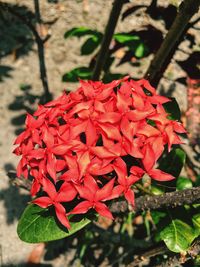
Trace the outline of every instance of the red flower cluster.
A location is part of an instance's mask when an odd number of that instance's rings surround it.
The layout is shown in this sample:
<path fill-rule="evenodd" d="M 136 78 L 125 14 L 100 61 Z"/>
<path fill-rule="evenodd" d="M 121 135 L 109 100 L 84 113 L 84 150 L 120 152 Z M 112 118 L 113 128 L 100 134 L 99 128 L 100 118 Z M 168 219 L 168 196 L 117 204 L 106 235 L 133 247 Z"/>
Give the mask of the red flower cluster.
<path fill-rule="evenodd" d="M 157 95 L 155 89 L 145 80 L 134 81 L 126 78 L 106 84 L 101 82 L 81 81 L 81 85 L 75 92 L 65 93 L 59 98 L 39 107 L 32 117 L 29 113 L 26 119 L 26 130 L 18 136 L 15 142 L 18 146 L 13 153 L 22 156 L 17 168 L 17 175 L 26 177 L 31 176 L 33 178 L 31 192 L 34 197 L 41 189 L 45 192 L 44 196 L 36 198 L 33 202 L 43 208 L 53 205 L 58 219 L 63 225 L 69 228 L 68 214 L 84 214 L 90 209 L 95 209 L 98 214 L 112 219 L 112 215 L 104 202 L 118 197 L 123 194 L 129 203 L 134 205 L 134 193 L 132 187 L 146 172 L 153 180 L 166 181 L 173 179 L 174 177 L 155 168 L 156 163 L 163 151 L 166 144 L 169 151 L 172 145 L 182 143 L 177 133 L 185 133 L 184 129 L 180 122 L 170 120 L 162 105 L 170 100 L 165 97 Z M 67 202 L 78 203 L 71 211 L 67 209 Z"/>

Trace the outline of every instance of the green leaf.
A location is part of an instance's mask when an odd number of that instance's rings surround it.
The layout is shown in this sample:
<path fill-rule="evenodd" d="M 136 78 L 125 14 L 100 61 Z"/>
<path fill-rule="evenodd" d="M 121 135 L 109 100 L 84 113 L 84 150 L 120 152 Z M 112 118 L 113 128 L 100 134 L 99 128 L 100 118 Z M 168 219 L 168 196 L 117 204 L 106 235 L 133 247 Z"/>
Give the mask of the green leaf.
<path fill-rule="evenodd" d="M 180 178 L 179 176 L 176 183 L 176 187 L 179 191 L 180 190 L 188 189 L 193 187 L 192 181 L 188 178 L 180 176 Z"/>
<path fill-rule="evenodd" d="M 116 73 L 112 73 L 108 72 L 106 73 L 105 73 L 102 80 L 104 81 L 102 82 L 108 83 L 114 80 L 116 80 L 120 79 L 128 74 Z"/>
<path fill-rule="evenodd" d="M 68 230 L 60 225 L 56 222 L 54 216 L 51 215 L 49 211 L 43 209 L 36 205 L 30 204 L 24 211 L 20 219 L 18 224 L 17 231 L 19 238 L 23 241 L 30 243 L 35 243 L 46 242 L 61 239 L 69 236 L 80 230 L 91 222 L 89 219 L 85 218 L 79 221 L 72 222 L 72 217 L 74 220 L 75 216 L 71 216 L 70 221 L 71 228 L 72 229 Z"/>
<path fill-rule="evenodd" d="M 145 46 L 143 43 L 140 43 L 137 47 L 135 51 L 135 55 L 137 58 L 141 58 L 144 57 L 146 51 Z"/>
<path fill-rule="evenodd" d="M 76 82 L 80 79 L 91 79 L 92 75 L 92 70 L 87 67 L 79 67 L 77 68 L 76 68 L 63 75 L 62 80 L 64 82 Z"/>
<path fill-rule="evenodd" d="M 129 42 L 136 41 L 140 40 L 140 37 L 136 35 L 126 34 L 128 33 L 116 33 L 118 34 L 114 34 L 114 36 L 113 36 L 115 41 L 120 42 L 118 43 L 124 44 Z"/>
<path fill-rule="evenodd" d="M 196 234 L 194 229 L 190 226 L 181 220 L 175 219 L 166 227 L 161 231 L 160 236 L 161 238 L 165 243 L 169 250 L 170 250 L 177 253 L 181 252 L 185 252 L 190 246 L 193 241 L 196 237 Z"/>
<path fill-rule="evenodd" d="M 169 113 L 169 114 L 168 118 L 172 120 L 176 120 L 180 121 L 181 117 L 181 112 L 178 104 L 175 98 L 171 98 L 170 97 L 171 101 L 164 104 L 163 105 L 164 108 L 167 113 Z"/>
<path fill-rule="evenodd" d="M 170 153 L 166 155 L 167 156 L 162 159 L 161 160 L 159 165 L 159 169 L 160 169 L 165 172 L 169 173 L 175 177 L 178 177 L 180 173 L 185 162 L 186 156 L 185 152 L 179 148 L 175 148 L 177 149 L 172 149 Z"/>
<path fill-rule="evenodd" d="M 100 37 L 102 36 L 93 36 L 88 39 L 86 41 L 82 46 L 81 49 L 81 55 L 88 55 L 94 52 L 97 47 L 98 47 L 100 43 L 102 38 Z"/>
<path fill-rule="evenodd" d="M 65 39 L 71 37 L 81 37 L 87 35 L 95 35 L 97 32 L 98 34 L 98 32 L 85 27 L 75 27 L 69 30 L 70 31 L 65 32 L 64 37 Z"/>
<path fill-rule="evenodd" d="M 196 231 L 198 237 L 200 234 L 200 213 L 197 213 L 199 214 L 195 214 L 192 218 L 192 221 Z"/>
<path fill-rule="evenodd" d="M 160 187 L 156 185 L 151 185 L 151 193 L 154 195 L 162 195 L 164 192 L 163 188 Z"/>
<path fill-rule="evenodd" d="M 162 218 L 166 217 L 167 214 L 164 212 L 156 211 L 152 210 L 151 212 L 151 216 L 153 220 L 154 224 L 158 224 Z"/>

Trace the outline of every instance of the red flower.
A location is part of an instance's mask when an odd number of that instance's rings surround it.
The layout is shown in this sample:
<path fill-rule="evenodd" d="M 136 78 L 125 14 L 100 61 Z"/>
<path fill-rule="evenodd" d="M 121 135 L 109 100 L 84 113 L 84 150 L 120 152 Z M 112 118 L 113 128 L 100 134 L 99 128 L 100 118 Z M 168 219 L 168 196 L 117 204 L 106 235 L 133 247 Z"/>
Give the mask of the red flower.
<path fill-rule="evenodd" d="M 169 181 L 175 179 L 173 176 L 158 169 L 155 169 L 154 167 L 157 159 L 155 154 L 153 150 L 151 145 L 149 144 L 147 144 L 144 149 L 144 157 L 142 160 L 143 165 L 146 173 L 152 178 L 158 181 Z"/>
<path fill-rule="evenodd" d="M 68 183 L 64 183 L 61 187 L 58 192 L 56 190 L 54 185 L 47 179 L 43 179 L 43 189 L 47 194 L 49 196 L 43 196 L 36 199 L 31 202 L 43 208 L 46 208 L 52 205 L 53 205 L 55 209 L 56 215 L 61 224 L 68 228 L 69 230 L 70 226 L 69 222 L 67 218 L 65 209 L 62 204 L 59 203 L 63 202 L 67 202 L 72 201 L 75 197 L 77 193 L 75 189 L 72 185 Z"/>
<path fill-rule="evenodd" d="M 114 169 L 117 174 L 118 178 L 117 180 L 119 184 L 117 187 L 117 191 L 120 193 L 122 193 L 123 192 L 126 199 L 133 207 L 134 205 L 134 192 L 131 188 L 131 186 L 141 178 L 141 174 L 137 176 L 132 174 L 128 176 L 127 171 L 127 167 L 124 161 L 120 158 L 119 158 L 115 160 L 113 164 Z"/>
<path fill-rule="evenodd" d="M 102 215 L 112 219 L 112 215 L 104 202 L 118 197 L 123 193 L 128 202 L 134 206 L 134 193 L 132 185 L 146 173 L 153 179 L 160 181 L 167 181 L 173 179 L 172 175 L 163 172 L 155 167 L 158 160 L 163 153 L 166 144 L 169 152 L 173 144 L 181 144 L 181 140 L 178 134 L 186 132 L 180 122 L 169 119 L 169 115 L 162 106 L 170 99 L 157 95 L 156 91 L 147 80 L 133 81 L 127 77 L 107 84 L 91 81 L 81 81 L 80 86 L 76 91 L 64 94 L 59 98 L 44 105 L 40 105 L 34 115 L 27 115 L 25 131 L 15 140 L 16 147 L 14 153 L 21 157 L 17 170 L 17 176 L 23 175 L 26 179 L 31 175 L 32 182 L 31 195 L 35 195 L 43 190 L 45 195 L 36 199 L 32 202 L 44 208 L 53 205 L 59 221 L 69 229 L 69 224 L 64 206 L 61 204 L 75 199 L 81 202 L 68 214 L 85 214 L 90 208 Z M 137 162 L 139 166 L 127 166 L 127 162 Z M 56 188 L 59 182 L 63 183 L 57 193 Z M 109 179 L 116 174 L 116 179 Z"/>
<path fill-rule="evenodd" d="M 70 213 L 71 214 L 83 214 L 87 212 L 88 210 L 92 208 L 96 210 L 96 212 L 103 216 L 112 219 L 114 218 L 108 208 L 103 202 L 109 199 L 109 198 L 112 193 L 114 185 L 114 179 L 110 180 L 106 185 L 101 188 L 98 187 L 97 183 L 94 178 L 90 175 L 86 175 L 84 179 L 84 185 L 82 186 L 75 186 L 81 198 L 85 199 L 85 200 L 79 203 Z"/>

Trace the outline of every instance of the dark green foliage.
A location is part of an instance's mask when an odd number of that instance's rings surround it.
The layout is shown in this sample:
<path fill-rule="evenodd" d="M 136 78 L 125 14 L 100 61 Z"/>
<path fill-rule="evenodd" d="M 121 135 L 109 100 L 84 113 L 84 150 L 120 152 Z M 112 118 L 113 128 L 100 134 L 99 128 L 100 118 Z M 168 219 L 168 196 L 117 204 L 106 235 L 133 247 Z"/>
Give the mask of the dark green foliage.
<path fill-rule="evenodd" d="M 80 67 L 76 68 L 63 75 L 62 80 L 64 82 L 76 82 L 80 79 L 91 79 L 92 73 L 92 72 L 89 68 L 85 67 Z"/>
<path fill-rule="evenodd" d="M 59 225 L 52 214 L 36 205 L 31 204 L 27 206 L 27 207 L 21 217 L 18 224 L 17 231 L 20 238 L 22 240 L 29 243 L 35 243 L 46 242 L 50 241 L 64 238 L 73 234 L 81 229 L 91 222 L 88 218 L 84 218 L 79 221 L 75 222 L 70 221 L 71 227 L 70 231 L 60 225 Z"/>

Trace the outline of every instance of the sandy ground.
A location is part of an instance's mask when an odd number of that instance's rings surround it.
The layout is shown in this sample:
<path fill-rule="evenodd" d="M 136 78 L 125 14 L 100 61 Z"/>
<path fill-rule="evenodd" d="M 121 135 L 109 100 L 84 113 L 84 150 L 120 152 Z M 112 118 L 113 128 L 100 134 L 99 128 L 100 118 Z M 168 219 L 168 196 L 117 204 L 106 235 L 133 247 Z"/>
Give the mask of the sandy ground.
<path fill-rule="evenodd" d="M 16 231 L 17 222 L 29 198 L 25 191 L 10 185 L 6 173 L 15 168 L 18 160 L 12 153 L 13 147 L 13 142 L 19 129 L 23 127 L 25 109 L 12 110 L 12 104 L 22 97 L 24 93 L 19 88 L 21 84 L 29 84 L 32 88 L 29 94 L 36 95 L 42 95 L 42 88 L 39 73 L 37 51 L 36 45 L 34 45 L 32 50 L 26 55 L 15 60 L 12 54 L 1 59 L 1 65 L 12 66 L 13 70 L 10 72 L 11 78 L 5 78 L 3 82 L 0 82 L 0 94 L 1 98 L 0 105 L 0 204 L 0 265 L 5 266 L 11 264 L 18 264 L 26 262 L 28 255 L 35 245 L 27 244 L 19 240 Z M 60 94 L 64 88 L 74 89 L 77 85 L 69 83 L 62 83 L 61 78 L 64 73 L 75 67 L 88 64 L 90 57 L 86 56 L 80 56 L 80 45 L 84 40 L 77 41 L 76 37 L 66 40 L 63 37 L 65 31 L 77 26 L 86 26 L 101 31 L 104 29 L 112 2 L 111 0 L 104 1 L 98 0 L 88 0 L 89 6 L 89 10 L 86 14 L 82 1 L 77 0 L 59 1 L 59 4 L 48 3 L 53 1 L 40 0 L 42 18 L 46 21 L 57 19 L 53 25 L 47 26 L 51 35 L 45 47 L 45 56 L 50 90 L 56 96 Z M 133 29 L 138 29 L 143 22 L 141 18 L 136 19 L 131 16 L 126 20 L 119 22 L 116 31 L 127 31 Z M 33 11 L 33 1 L 28 1 L 6 0 L 7 3 L 25 5 Z M 120 66 L 120 71 L 124 73 L 128 72 L 132 75 L 137 74 L 134 69 L 128 64 Z M 183 109 L 186 109 L 186 98 L 182 96 L 181 100 Z M 113 70 L 118 73 L 119 69 L 114 65 Z M 26 102 L 26 106 L 30 107 L 30 103 Z M 149 3 L 149 1 L 141 1 L 144 2 Z"/>

